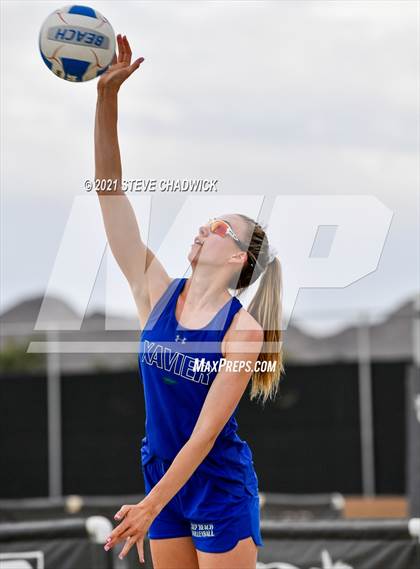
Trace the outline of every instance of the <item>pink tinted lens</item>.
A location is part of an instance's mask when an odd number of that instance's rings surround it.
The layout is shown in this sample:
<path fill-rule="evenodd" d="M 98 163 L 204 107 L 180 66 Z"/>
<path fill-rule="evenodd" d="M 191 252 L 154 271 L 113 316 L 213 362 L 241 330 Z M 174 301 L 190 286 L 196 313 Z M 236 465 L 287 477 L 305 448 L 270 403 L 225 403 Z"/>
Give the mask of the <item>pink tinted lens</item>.
<path fill-rule="evenodd" d="M 222 221 L 216 220 L 217 221 L 213 221 L 210 225 L 210 228 L 211 232 L 216 234 L 222 237 L 225 237 L 227 232 L 228 227 L 226 223 Z"/>

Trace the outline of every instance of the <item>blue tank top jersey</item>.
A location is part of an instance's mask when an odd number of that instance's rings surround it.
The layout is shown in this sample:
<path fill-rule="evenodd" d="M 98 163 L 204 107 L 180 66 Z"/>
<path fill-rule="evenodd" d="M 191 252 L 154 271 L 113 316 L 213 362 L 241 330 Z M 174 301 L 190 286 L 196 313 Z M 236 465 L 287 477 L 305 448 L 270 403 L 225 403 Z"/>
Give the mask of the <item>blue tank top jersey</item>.
<path fill-rule="evenodd" d="M 171 462 L 191 436 L 211 385 L 218 372 L 211 367 L 222 358 L 221 345 L 223 338 L 235 315 L 243 305 L 235 296 L 231 298 L 205 327 L 198 329 L 185 328 L 177 321 L 175 313 L 177 301 L 187 279 L 177 278 L 172 280 L 167 289 L 155 305 L 140 336 L 139 369 L 144 391 L 146 413 L 145 434 L 141 446 L 141 460 L 144 467 L 154 457 Z M 246 486 L 256 483 L 251 449 L 237 434 L 236 408 L 220 433 L 212 449 L 195 471 L 215 479 L 233 494 L 242 495 Z M 194 366 L 195 360 L 202 358 L 211 365 L 209 371 L 195 371 Z"/>

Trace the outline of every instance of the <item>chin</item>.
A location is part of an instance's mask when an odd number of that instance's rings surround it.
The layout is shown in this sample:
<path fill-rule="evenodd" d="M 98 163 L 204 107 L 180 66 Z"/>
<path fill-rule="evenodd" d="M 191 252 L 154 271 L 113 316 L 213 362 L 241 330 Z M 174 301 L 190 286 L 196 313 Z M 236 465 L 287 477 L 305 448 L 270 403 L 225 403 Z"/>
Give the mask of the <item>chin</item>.
<path fill-rule="evenodd" d="M 191 252 L 189 252 L 187 256 L 188 261 L 191 263 L 196 263 L 197 261 L 198 255 Z"/>

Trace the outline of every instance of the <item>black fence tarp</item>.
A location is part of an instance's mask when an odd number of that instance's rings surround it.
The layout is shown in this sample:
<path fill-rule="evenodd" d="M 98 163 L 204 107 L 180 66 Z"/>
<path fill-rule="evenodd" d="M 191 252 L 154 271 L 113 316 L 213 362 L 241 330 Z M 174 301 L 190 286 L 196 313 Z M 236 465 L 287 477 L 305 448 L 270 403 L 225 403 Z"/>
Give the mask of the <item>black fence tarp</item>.
<path fill-rule="evenodd" d="M 417 569 L 420 565 L 420 520 L 364 520 L 332 520 L 301 522 L 262 521 L 261 528 L 263 547 L 259 547 L 257 569 L 354 569 Z M 27 561 L 16 566 L 28 569 L 133 569 L 140 567 L 137 548 L 133 547 L 125 560 L 121 563 L 117 560 L 114 549 L 111 553 L 103 551 L 104 533 L 95 542 L 86 530 L 86 519 L 76 518 L 72 520 L 61 519 L 39 522 L 11 523 L 0 523 L 0 569 L 17 565 L 6 565 L 6 561 Z M 152 568 L 149 542 L 146 538 L 144 545 L 146 564 L 145 569 Z M 119 544 L 118 552 L 123 548 Z"/>
<path fill-rule="evenodd" d="M 407 442 L 407 454 L 408 458 L 407 479 L 407 492 L 409 499 L 410 508 L 409 515 L 413 517 L 420 517 L 420 368 L 414 365 L 409 369 L 409 374 L 407 394 L 407 406 L 408 410 L 407 417 L 407 429 L 408 433 Z"/>
<path fill-rule="evenodd" d="M 6 568 L 49 569 L 113 569 L 114 564 L 112 556 L 107 555 L 103 548 L 103 539 L 96 540 L 87 529 L 86 519 L 80 518 L 71 519 L 59 519 L 47 521 L 40 521 L 9 523 L 0 523 L 0 569 Z"/>
<path fill-rule="evenodd" d="M 318 519 L 337 519 L 342 518 L 345 502 L 344 497 L 340 494 L 317 494 L 313 495 L 303 494 L 300 495 L 292 494 L 260 493 L 260 516 L 262 520 L 268 519 L 271 520 L 306 521 Z M 0 517 L 2 507 L 0 502 Z"/>
<path fill-rule="evenodd" d="M 420 549 L 419 536 L 411 536 L 408 530 L 408 520 L 336 520 L 338 521 L 298 522 L 262 522 L 263 547 L 259 549 L 257 569 L 263 569 L 267 566 L 271 569 L 417 569 L 420 565 Z"/>
<path fill-rule="evenodd" d="M 244 395 L 237 412 L 240 436 L 247 441 L 252 449 L 260 490 L 266 492 L 308 494 L 338 492 L 345 494 L 358 494 L 362 493 L 361 476 L 358 388 L 357 364 L 289 365 L 276 400 L 263 406 L 249 400 L 248 392 Z M 103 373 L 62 377 L 63 494 L 107 495 L 144 493 L 140 462 L 140 446 L 145 424 L 143 392 L 138 372 Z M 11 375 L 0 379 L 0 498 L 44 496 L 48 493 L 47 404 L 46 381 L 44 377 Z M 378 494 L 405 494 L 406 428 L 406 363 L 372 363 L 374 412 L 376 480 Z"/>
<path fill-rule="evenodd" d="M 0 500 L 0 522 L 12 522 L 38 520 L 50 520 L 54 518 L 74 518 L 80 516 L 93 516 L 100 515 L 112 520 L 113 525 L 117 525 L 113 517 L 123 504 L 137 504 L 143 499 L 143 495 L 103 496 L 80 496 L 74 495 L 60 498 L 36 498 Z M 340 494 L 318 495 L 303 495 L 260 493 L 260 519 L 305 521 L 317 519 L 338 519 L 342 517 L 344 505 L 344 498 Z"/>

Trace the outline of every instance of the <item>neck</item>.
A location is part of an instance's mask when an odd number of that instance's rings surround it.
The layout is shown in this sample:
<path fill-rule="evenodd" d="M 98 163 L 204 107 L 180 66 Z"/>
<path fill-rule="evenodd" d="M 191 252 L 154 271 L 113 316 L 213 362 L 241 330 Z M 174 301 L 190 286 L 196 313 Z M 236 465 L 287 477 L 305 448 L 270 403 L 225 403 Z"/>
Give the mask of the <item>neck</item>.
<path fill-rule="evenodd" d="M 191 277 L 186 281 L 183 292 L 184 303 L 194 310 L 218 308 L 220 305 L 229 301 L 232 295 L 228 294 L 226 280 L 223 275 L 219 275 L 219 278 L 215 275 L 214 268 L 211 272 L 204 269 L 204 266 L 202 270 L 195 269 Z"/>

